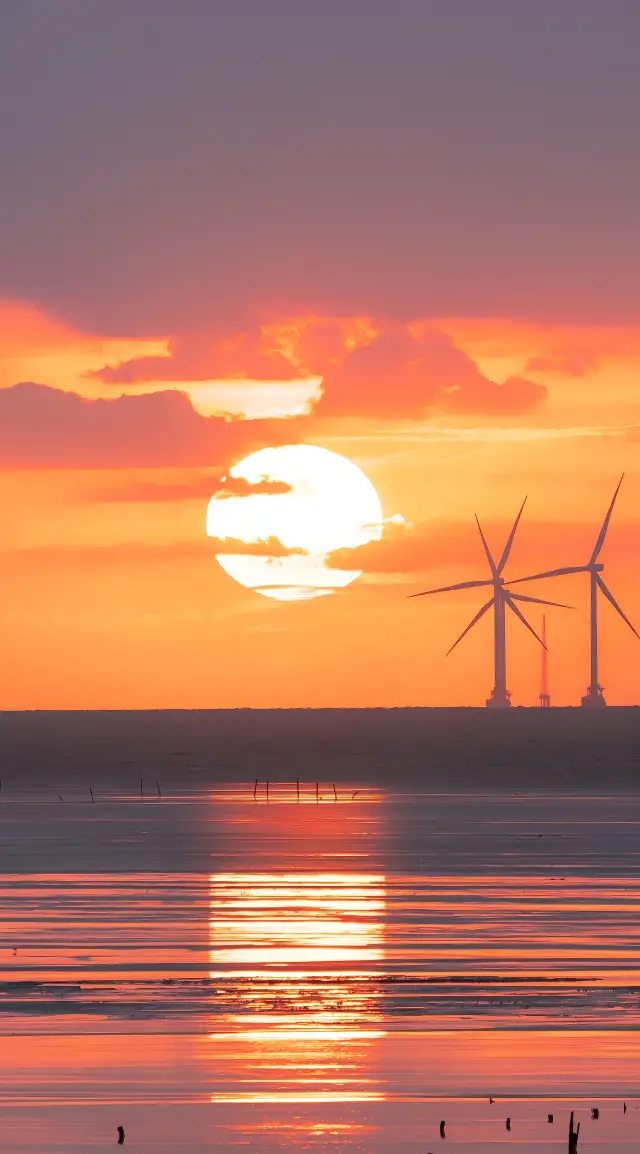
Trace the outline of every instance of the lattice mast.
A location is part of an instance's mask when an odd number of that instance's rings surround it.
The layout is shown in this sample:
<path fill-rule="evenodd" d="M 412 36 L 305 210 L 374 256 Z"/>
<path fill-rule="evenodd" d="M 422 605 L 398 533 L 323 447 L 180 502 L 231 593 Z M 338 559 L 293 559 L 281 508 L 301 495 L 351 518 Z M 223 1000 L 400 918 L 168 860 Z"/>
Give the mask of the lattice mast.
<path fill-rule="evenodd" d="M 542 623 L 541 637 L 543 645 L 541 660 L 541 687 L 539 696 L 540 706 L 544 708 L 550 708 L 550 697 L 548 685 L 548 656 L 546 626 L 546 615 L 542 615 Z"/>

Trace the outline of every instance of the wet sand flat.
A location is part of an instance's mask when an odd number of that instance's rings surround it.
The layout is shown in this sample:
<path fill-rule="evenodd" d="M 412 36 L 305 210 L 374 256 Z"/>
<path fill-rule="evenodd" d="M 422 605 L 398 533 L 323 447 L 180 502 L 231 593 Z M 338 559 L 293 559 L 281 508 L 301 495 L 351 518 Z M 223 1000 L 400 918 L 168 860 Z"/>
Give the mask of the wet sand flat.
<path fill-rule="evenodd" d="M 64 774 L 21 778 L 15 762 L 4 771 L 0 807 L 0 1106 L 4 1149 L 10 1152 L 102 1150 L 115 1145 L 117 1124 L 125 1125 L 127 1146 L 144 1151 L 273 1150 L 435 1151 L 447 1144 L 461 1151 L 566 1149 L 569 1110 L 581 1120 L 581 1151 L 625 1151 L 640 1143 L 639 1059 L 640 969 L 640 796 L 629 790 L 488 788 L 436 790 L 390 772 L 386 784 L 356 766 L 351 779 L 327 762 L 317 794 L 300 750 L 298 794 L 294 772 L 255 787 L 250 774 L 181 783 L 145 764 L 141 797 L 139 765 L 115 778 L 88 763 L 84 749 Z M 87 764 L 94 782 L 92 800 L 84 776 Z"/>

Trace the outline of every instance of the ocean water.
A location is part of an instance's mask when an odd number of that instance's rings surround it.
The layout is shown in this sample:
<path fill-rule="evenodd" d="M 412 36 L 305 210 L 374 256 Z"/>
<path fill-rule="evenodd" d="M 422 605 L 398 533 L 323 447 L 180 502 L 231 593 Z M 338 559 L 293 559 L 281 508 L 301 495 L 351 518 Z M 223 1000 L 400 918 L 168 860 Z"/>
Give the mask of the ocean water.
<path fill-rule="evenodd" d="M 330 760 L 319 784 L 304 773 L 307 758 L 300 752 L 298 788 L 289 757 L 280 779 L 272 757 L 268 792 L 264 777 L 184 784 L 145 761 L 141 789 L 135 757 L 126 758 L 129 776 L 98 771 L 85 752 L 53 774 L 56 758 L 47 747 L 48 769 L 23 779 L 5 755 L 0 805 L 0 1145 L 7 1154 L 111 1149 L 122 1124 L 126 1146 L 144 1152 L 334 1150 L 390 1152 L 566 1150 L 570 1110 L 581 1123 L 579 1151 L 632 1151 L 640 1145 L 640 793 L 597 790 L 425 787 L 390 767 L 386 784 L 360 764 L 350 778 Z"/>

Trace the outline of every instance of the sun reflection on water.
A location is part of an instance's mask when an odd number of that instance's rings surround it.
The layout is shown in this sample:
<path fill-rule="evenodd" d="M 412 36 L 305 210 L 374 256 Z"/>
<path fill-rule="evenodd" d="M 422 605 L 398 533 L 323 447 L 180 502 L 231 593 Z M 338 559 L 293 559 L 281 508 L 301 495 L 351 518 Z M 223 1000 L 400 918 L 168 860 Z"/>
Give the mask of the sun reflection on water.
<path fill-rule="evenodd" d="M 376 1039 L 383 1037 L 382 1014 L 374 979 L 378 965 L 383 961 L 384 876 L 364 873 L 219 873 L 210 877 L 210 977 L 219 982 L 227 1011 L 216 1020 L 217 1031 L 211 1038 L 228 1073 L 228 1085 L 215 1089 L 211 1101 L 279 1103 L 292 1102 L 352 1102 L 382 1099 L 382 1085 L 371 1067 Z"/>

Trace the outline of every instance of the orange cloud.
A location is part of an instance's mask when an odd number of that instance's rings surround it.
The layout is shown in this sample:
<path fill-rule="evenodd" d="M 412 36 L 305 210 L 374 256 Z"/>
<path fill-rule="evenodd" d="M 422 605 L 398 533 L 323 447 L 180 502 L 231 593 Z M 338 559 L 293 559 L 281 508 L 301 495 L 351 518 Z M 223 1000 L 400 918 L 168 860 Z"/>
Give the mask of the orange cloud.
<path fill-rule="evenodd" d="M 566 377 L 582 377 L 598 368 L 598 359 L 595 355 L 583 356 L 576 355 L 574 356 L 557 357 L 539 356 L 531 358 L 526 364 L 525 372 L 554 373 Z"/>
<path fill-rule="evenodd" d="M 326 374 L 323 384 L 323 396 L 315 411 L 324 416 L 366 416 L 391 419 L 422 416 L 429 411 L 473 414 L 512 415 L 528 412 L 543 403 L 547 397 L 546 387 L 522 377 L 511 377 L 501 384 L 483 375 L 474 361 L 444 333 L 428 332 L 421 336 L 413 336 L 408 329 L 394 329 L 380 335 L 370 343 L 354 349 L 339 366 Z"/>
<path fill-rule="evenodd" d="M 139 357 L 90 372 L 87 376 L 109 384 L 133 384 L 154 381 L 186 381 L 229 380 L 281 381 L 298 380 L 304 375 L 283 353 L 278 347 L 266 345 L 260 332 L 253 332 L 236 334 L 224 339 L 212 334 L 183 334 L 172 337 L 168 344 L 168 355 Z"/>
<path fill-rule="evenodd" d="M 415 573 L 456 566 L 464 570 L 472 568 L 479 577 L 484 572 L 485 561 L 480 538 L 473 522 L 424 523 L 413 526 L 385 526 L 382 538 L 353 548 L 341 549 L 329 555 L 326 564 L 336 569 L 357 570 L 384 575 Z M 527 575 L 523 571 L 530 566 L 539 569 L 544 566 L 581 563 L 590 556 L 599 526 L 596 519 L 593 523 L 523 522 L 514 546 L 510 571 L 513 576 Z M 628 557 L 640 552 L 640 524 L 628 520 L 616 526 L 615 535 L 616 550 Z M 500 554 L 512 523 L 504 522 L 481 522 L 490 546 L 495 543 L 496 553 Z"/>
<path fill-rule="evenodd" d="M 0 391 L 0 466 L 23 468 L 120 468 L 211 464 L 226 465 L 241 453 L 287 439 L 283 428 L 288 422 L 230 421 L 198 415 L 186 395 L 174 390 L 135 396 L 121 396 L 112 400 L 86 400 L 73 393 L 64 392 L 33 383 L 23 383 Z"/>

